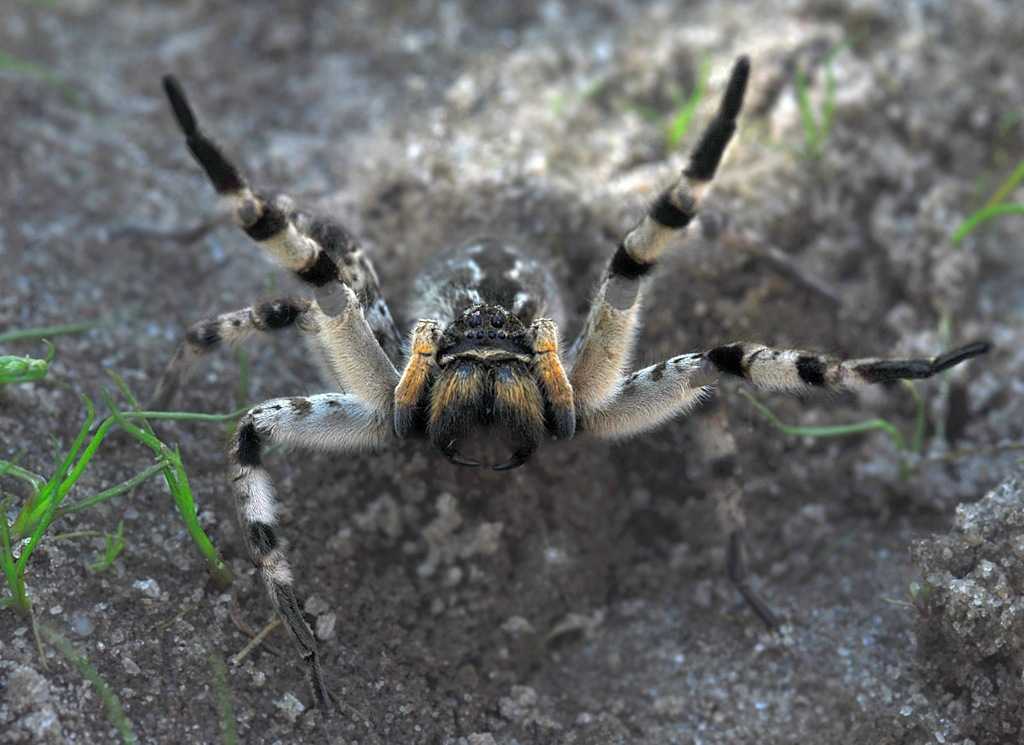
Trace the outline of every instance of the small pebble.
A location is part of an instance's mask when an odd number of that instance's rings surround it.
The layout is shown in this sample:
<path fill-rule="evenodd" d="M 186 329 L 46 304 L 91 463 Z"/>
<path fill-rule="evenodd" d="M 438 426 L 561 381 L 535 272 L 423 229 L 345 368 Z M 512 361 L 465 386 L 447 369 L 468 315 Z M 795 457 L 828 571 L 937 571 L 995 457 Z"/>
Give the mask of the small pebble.
<path fill-rule="evenodd" d="M 94 624 L 86 614 L 79 612 L 74 612 L 71 616 L 69 625 L 73 633 L 80 637 L 87 637 L 94 631 Z"/>
<path fill-rule="evenodd" d="M 316 637 L 324 641 L 334 638 L 335 634 L 335 629 L 337 618 L 336 613 L 330 612 L 321 615 L 317 618 L 316 625 Z"/>
<path fill-rule="evenodd" d="M 291 723 L 295 723 L 305 710 L 305 706 L 298 699 L 295 695 L 289 692 L 285 694 L 273 703 L 283 717 Z"/>
<path fill-rule="evenodd" d="M 159 599 L 160 595 L 160 589 L 158 583 L 152 579 L 147 579 L 143 580 L 137 580 L 133 583 L 133 587 L 141 592 L 146 596 L 153 599 Z"/>
<path fill-rule="evenodd" d="M 309 596 L 304 605 L 305 612 L 311 615 L 318 616 L 327 612 L 329 609 L 329 604 L 316 594 Z"/>

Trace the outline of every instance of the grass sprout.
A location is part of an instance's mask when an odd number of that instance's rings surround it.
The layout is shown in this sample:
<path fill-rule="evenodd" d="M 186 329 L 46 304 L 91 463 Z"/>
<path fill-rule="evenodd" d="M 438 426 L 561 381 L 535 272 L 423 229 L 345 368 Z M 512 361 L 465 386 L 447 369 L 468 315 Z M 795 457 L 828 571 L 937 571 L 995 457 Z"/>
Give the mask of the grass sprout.
<path fill-rule="evenodd" d="M 227 670 L 224 662 L 219 655 L 211 653 L 209 659 L 213 680 L 213 687 L 215 692 L 220 725 L 221 741 L 224 745 L 237 745 L 238 741 L 236 719 L 230 690 L 227 680 Z"/>
<path fill-rule="evenodd" d="M 823 64 L 825 79 L 825 85 L 820 108 L 816 111 L 812 99 L 807 73 L 801 69 L 797 70 L 794 82 L 804 137 L 803 151 L 805 156 L 812 159 L 820 159 L 834 121 L 836 90 L 837 85 L 833 65 L 835 57 L 844 49 L 847 43 L 845 42 L 833 48 L 826 57 Z"/>
<path fill-rule="evenodd" d="M 11 531 L 7 524 L 6 508 L 0 518 L 1 529 L 0 534 L 0 551 L 3 555 L 0 561 L 11 598 L 10 604 L 24 614 L 31 614 L 31 605 L 25 588 L 25 574 L 28 561 L 52 522 L 62 500 L 77 478 L 73 480 L 69 478 L 72 463 L 84 443 L 95 416 L 95 410 L 90 398 L 82 396 L 87 411 L 85 420 L 67 453 L 62 459 L 57 455 L 58 464 L 53 474 L 38 491 L 33 501 L 43 505 L 39 517 L 17 559 L 14 559 L 11 542 Z"/>
<path fill-rule="evenodd" d="M 1019 214 L 1024 214 L 1024 203 L 1009 203 L 1005 201 L 1008 197 L 1024 179 L 1024 160 L 1022 160 L 989 198 L 983 206 L 963 220 L 953 233 L 952 238 L 953 245 L 958 245 L 980 225 L 990 220 L 1004 215 Z"/>
<path fill-rule="evenodd" d="M 7 518 L 10 499 L 3 502 L 3 513 L 0 517 L 0 566 L 9 594 L 0 599 L 0 608 L 13 607 L 23 613 L 30 613 L 31 605 L 26 588 L 25 577 L 29 559 L 55 520 L 88 509 L 129 492 L 150 478 L 162 473 L 170 489 L 176 506 L 190 536 L 207 562 L 214 579 L 224 587 L 229 583 L 232 575 L 198 522 L 195 502 L 179 451 L 168 447 L 156 437 L 146 419 L 160 419 L 186 421 L 221 422 L 236 419 L 242 411 L 235 411 L 222 415 L 185 412 L 122 412 L 108 399 L 113 415 L 104 420 L 89 438 L 96 411 L 90 398 L 82 396 L 87 415 L 66 455 L 55 455 L 56 464 L 50 477 L 44 478 L 10 461 L 0 460 L 0 478 L 8 477 L 20 479 L 29 485 L 30 493 L 10 525 Z M 65 506 L 65 497 L 79 480 L 105 439 L 116 428 L 122 429 L 154 451 L 156 462 L 129 479 L 89 497 Z M 115 560 L 125 544 L 121 525 L 109 539 L 104 556 L 98 564 L 104 568 Z M 131 419 L 142 419 L 145 430 L 131 423 Z M 25 540 L 19 554 L 15 556 L 15 544 Z M 134 399 L 124 385 L 127 395 L 134 405 Z"/>
<path fill-rule="evenodd" d="M 701 102 L 704 98 L 711 70 L 711 59 L 706 57 L 701 61 L 694 90 L 686 100 L 679 104 L 675 113 L 671 118 L 666 127 L 665 138 L 667 149 L 674 150 L 680 145 L 686 134 Z"/>
<path fill-rule="evenodd" d="M 5 355 L 0 357 L 0 385 L 30 382 L 43 379 L 48 373 L 50 364 L 54 360 L 56 352 L 54 346 L 44 338 L 43 343 L 47 346 L 47 356 L 43 359 Z"/>
<path fill-rule="evenodd" d="M 1024 203 L 1000 203 L 982 208 L 970 215 L 961 223 L 953 234 L 952 241 L 956 245 L 961 242 L 982 223 L 1000 216 L 1014 214 L 1024 214 Z"/>
<path fill-rule="evenodd" d="M 112 413 L 112 418 L 127 433 L 151 449 L 158 459 L 166 462 L 162 472 L 180 515 L 190 536 L 204 558 L 215 581 L 222 587 L 228 586 L 232 580 L 231 572 L 198 521 L 196 504 L 178 448 L 171 449 L 157 438 L 146 417 L 137 415 L 142 427 L 135 426 L 122 414 L 111 397 L 105 394 L 104 398 Z M 121 377 L 111 374 L 121 391 L 135 408 L 139 404 Z"/>
<path fill-rule="evenodd" d="M 102 557 L 87 567 L 94 572 L 101 572 L 110 568 L 123 550 L 125 545 L 124 536 L 124 524 L 122 519 L 119 523 L 115 533 L 105 535 L 105 548 Z"/>
<path fill-rule="evenodd" d="M 105 706 L 108 717 L 119 732 L 122 742 L 126 745 L 133 745 L 138 742 L 131 723 L 125 714 L 118 697 L 85 656 L 77 652 L 69 641 L 55 630 L 44 624 L 38 624 L 38 630 L 44 640 L 52 646 L 90 682 Z"/>

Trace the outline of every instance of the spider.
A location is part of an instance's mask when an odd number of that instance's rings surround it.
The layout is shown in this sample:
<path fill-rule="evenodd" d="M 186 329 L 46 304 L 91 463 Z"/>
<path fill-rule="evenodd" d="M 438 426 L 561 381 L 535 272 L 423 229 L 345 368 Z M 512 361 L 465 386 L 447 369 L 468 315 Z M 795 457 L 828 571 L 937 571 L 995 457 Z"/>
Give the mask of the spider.
<path fill-rule="evenodd" d="M 302 212 L 286 197 L 255 193 L 223 150 L 200 129 L 179 81 L 165 76 L 163 86 L 188 147 L 243 231 L 312 290 L 311 298 L 285 297 L 194 323 L 158 385 L 151 407 L 166 406 L 200 359 L 222 345 L 290 327 L 301 331 L 341 392 L 268 400 L 241 417 L 229 454 L 231 484 L 249 553 L 309 672 L 320 708 L 329 703 L 315 638 L 303 617 L 283 544 L 276 533 L 277 496 L 260 454 L 272 443 L 333 452 L 371 451 L 413 437 L 426 437 L 450 462 L 471 468 L 483 465 L 464 454 L 466 443 L 503 440 L 511 455 L 491 467 L 500 471 L 522 466 L 545 440 L 565 441 L 574 437 L 621 438 L 644 432 L 690 411 L 710 395 L 719 376 L 735 376 L 756 387 L 773 391 L 840 390 L 904 379 L 928 378 L 988 350 L 988 343 L 978 341 L 929 359 L 848 359 L 736 341 L 675 357 L 627 374 L 640 316 L 641 300 L 661 253 L 685 238 L 736 130 L 751 67 L 746 55 L 736 60 L 715 116 L 704 130 L 679 178 L 665 189 L 614 250 L 578 337 L 568 349 L 562 348 L 563 308 L 556 284 L 544 263 L 504 241 L 481 239 L 439 254 L 418 279 L 413 311 L 417 318 L 407 342 L 392 317 L 372 263 L 351 234 L 337 222 Z M 769 628 L 779 624 L 774 614 L 750 587 L 742 549 L 743 518 L 734 481 L 735 444 L 720 415 L 712 415 L 703 453 L 727 487 L 718 513 L 728 536 L 727 573 L 744 599 Z"/>

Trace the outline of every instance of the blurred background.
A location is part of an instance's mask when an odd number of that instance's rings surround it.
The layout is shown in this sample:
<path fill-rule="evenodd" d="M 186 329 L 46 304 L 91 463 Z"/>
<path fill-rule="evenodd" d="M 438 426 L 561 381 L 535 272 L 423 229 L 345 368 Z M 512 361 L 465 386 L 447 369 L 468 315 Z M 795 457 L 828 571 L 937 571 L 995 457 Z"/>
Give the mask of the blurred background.
<path fill-rule="evenodd" d="M 925 356 L 979 337 L 994 341 L 994 352 L 938 380 L 831 398 L 744 397 L 734 384 L 719 391 L 740 446 L 753 583 L 788 622 L 780 634 L 767 634 L 725 579 L 709 470 L 693 449 L 702 413 L 619 445 L 580 440 L 542 450 L 528 468 L 501 475 L 458 470 L 417 442 L 373 456 L 270 455 L 301 601 L 317 632 L 340 716 L 324 731 L 290 640 L 279 627 L 249 652 L 245 646 L 273 617 L 235 524 L 224 464 L 231 419 L 154 424 L 164 452 L 121 432 L 109 435 L 67 487 L 69 505 L 129 481 L 132 487 L 87 509 L 56 511 L 21 574 L 32 614 L 17 613 L 19 580 L 7 574 L 7 607 L 0 609 L 0 739 L 6 742 L 112 742 L 130 729 L 144 742 L 590 743 L 989 743 L 1021 741 L 1024 508 L 1014 485 L 977 502 L 1019 470 L 1022 433 L 1024 120 L 1024 5 L 1018 2 L 518 2 L 128 2 L 7 0 L 0 21 L 0 351 L 11 371 L 0 388 L 0 458 L 30 475 L 0 477 L 16 560 L 26 548 L 25 509 L 71 448 L 90 396 L 105 417 L 104 389 L 131 408 L 110 372 L 144 400 L 192 321 L 301 289 L 223 220 L 169 113 L 159 82 L 165 72 L 180 77 L 206 129 L 240 165 L 255 188 L 287 192 L 303 207 L 341 219 L 371 253 L 392 308 L 405 326 L 415 271 L 439 249 L 485 234 L 513 239 L 550 263 L 566 294 L 574 335 L 614 245 L 681 167 L 738 54 L 750 54 L 754 66 L 742 129 L 694 237 L 662 262 L 649 296 L 636 366 L 739 338 L 858 356 Z M 175 404 L 183 411 L 223 414 L 267 398 L 326 390 L 296 336 L 281 335 L 211 359 Z M 235 576 L 228 589 L 212 581 L 193 528 L 203 530 Z M 758 405 L 788 425 L 877 424 L 835 438 L 779 429 Z M 177 445 L 195 507 L 158 475 Z M 86 659 L 124 712 L 110 715 L 79 664 Z M 11 359 L 47 357 L 44 335 L 57 350 L 48 368 Z M 198 511 L 194 528 L 178 515 Z"/>

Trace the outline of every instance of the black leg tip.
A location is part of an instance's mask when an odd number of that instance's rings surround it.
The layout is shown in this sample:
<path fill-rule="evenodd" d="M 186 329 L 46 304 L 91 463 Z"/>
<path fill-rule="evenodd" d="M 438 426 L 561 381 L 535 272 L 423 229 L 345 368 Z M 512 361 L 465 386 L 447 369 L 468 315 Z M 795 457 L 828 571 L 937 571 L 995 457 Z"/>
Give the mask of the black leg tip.
<path fill-rule="evenodd" d="M 186 137 L 194 137 L 198 132 L 197 122 L 180 83 L 173 75 L 167 74 L 162 79 L 163 87 L 173 111 L 175 118 Z"/>
<path fill-rule="evenodd" d="M 941 372 L 971 358 L 985 354 L 989 352 L 991 348 L 991 343 L 987 341 L 983 340 L 973 342 L 956 349 L 946 352 L 936 357 L 931 364 L 933 374 Z"/>
<path fill-rule="evenodd" d="M 724 118 L 731 120 L 736 119 L 741 111 L 750 72 L 750 58 L 746 55 L 741 55 L 734 64 L 720 108 L 720 115 Z"/>

